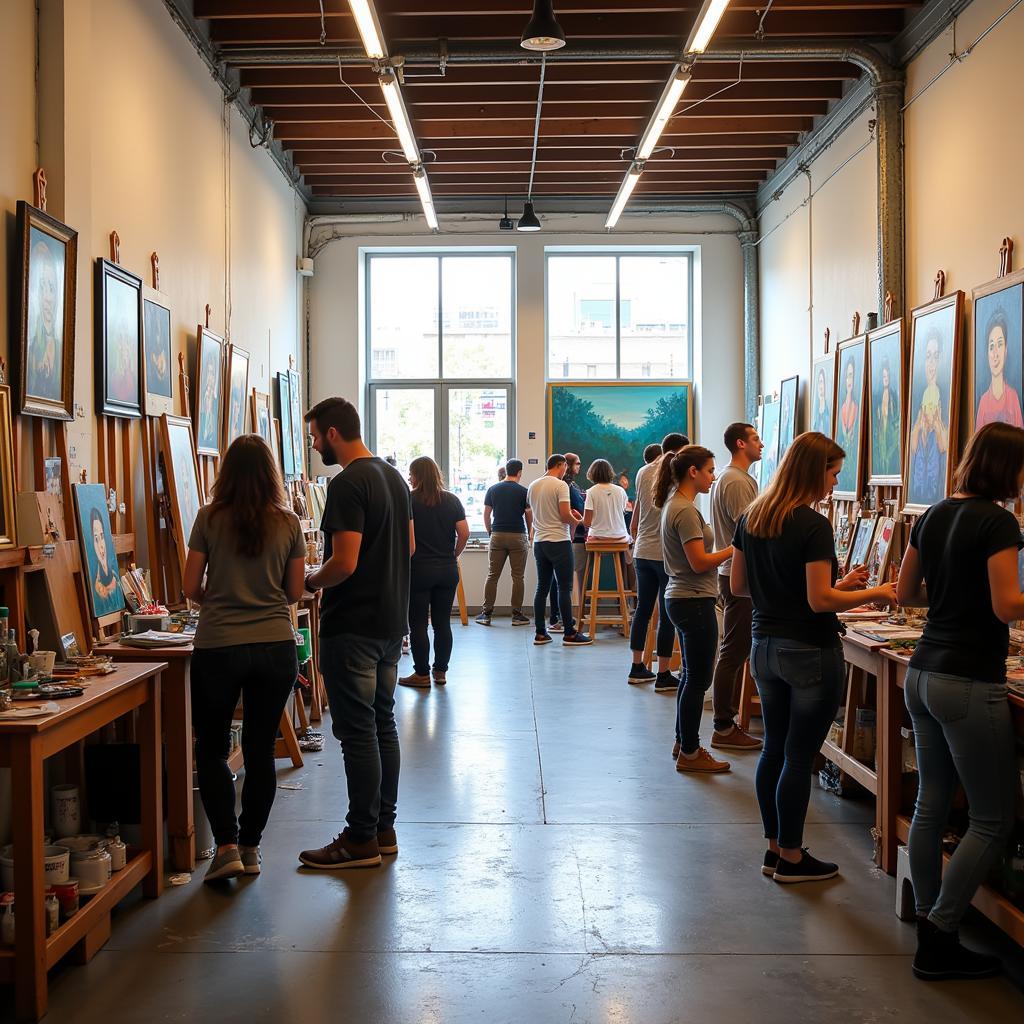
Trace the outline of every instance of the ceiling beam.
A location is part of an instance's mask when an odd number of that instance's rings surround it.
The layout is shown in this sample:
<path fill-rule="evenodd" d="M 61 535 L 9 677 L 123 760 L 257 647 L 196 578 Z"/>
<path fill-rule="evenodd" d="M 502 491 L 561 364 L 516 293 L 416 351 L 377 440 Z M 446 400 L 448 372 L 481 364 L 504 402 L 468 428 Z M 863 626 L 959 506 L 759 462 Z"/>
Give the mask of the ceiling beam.
<path fill-rule="evenodd" d="M 773 168 L 789 153 L 787 147 L 773 149 L 695 150 L 689 149 L 676 155 L 652 158 L 649 165 L 665 162 L 686 166 L 729 167 L 737 165 Z M 404 165 L 383 162 L 378 152 L 322 153 L 310 152 L 301 154 L 293 152 L 296 163 L 306 175 L 319 172 L 344 172 L 350 169 L 371 169 L 376 173 L 389 173 L 392 169 L 401 172 Z M 465 150 L 448 151 L 426 165 L 429 169 L 440 165 L 470 167 L 482 173 L 507 167 L 529 168 L 532 152 L 525 146 L 521 151 L 500 151 L 496 152 Z M 583 166 L 620 167 L 629 160 L 629 155 L 623 156 L 621 148 L 582 150 L 541 149 L 537 159 L 545 166 L 572 167 Z"/>
<path fill-rule="evenodd" d="M 637 192 L 663 195 L 686 194 L 711 192 L 748 195 L 756 192 L 758 182 L 743 183 L 725 182 L 701 182 L 680 183 L 668 188 L 660 182 L 638 184 Z M 411 185 L 397 185 L 385 188 L 344 186 L 314 186 L 312 190 L 314 196 L 351 196 L 384 197 L 400 195 L 416 196 Z M 534 189 L 534 196 L 560 197 L 581 194 L 599 195 L 609 197 L 616 193 L 617 184 L 592 184 L 576 183 L 571 185 L 544 185 Z M 433 190 L 438 198 L 445 197 L 457 198 L 487 195 L 495 196 L 512 195 L 522 196 L 526 194 L 525 186 L 474 186 L 470 188 L 463 186 L 452 186 Z"/>
<path fill-rule="evenodd" d="M 661 161 L 648 161 L 647 173 L 661 173 L 719 171 L 774 171 L 777 161 L 769 159 L 757 160 L 746 159 L 695 161 L 667 160 Z M 407 170 L 401 165 L 378 162 L 374 163 L 299 164 L 308 182 L 323 176 L 340 177 L 385 178 L 402 174 Z M 455 161 L 435 161 L 427 165 L 430 176 L 449 174 L 475 174 L 480 176 L 529 173 L 531 164 L 529 160 L 499 163 L 486 163 Z M 591 171 L 606 171 L 621 174 L 628 164 L 628 159 L 600 160 L 555 161 L 545 158 L 537 163 L 542 172 L 556 174 L 578 174 Z"/>

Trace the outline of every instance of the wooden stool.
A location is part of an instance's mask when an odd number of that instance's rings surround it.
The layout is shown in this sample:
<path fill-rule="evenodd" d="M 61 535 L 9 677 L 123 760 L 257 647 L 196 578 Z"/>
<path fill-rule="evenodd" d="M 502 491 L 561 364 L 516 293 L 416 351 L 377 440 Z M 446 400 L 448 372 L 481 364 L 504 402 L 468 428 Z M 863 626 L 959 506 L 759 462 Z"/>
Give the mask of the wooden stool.
<path fill-rule="evenodd" d="M 656 601 L 646 635 L 644 653 L 642 661 L 648 669 L 652 668 L 655 655 L 656 636 L 660 618 L 660 603 Z M 670 664 L 670 671 L 674 671 L 680 668 L 682 660 L 678 632 L 673 629 L 673 649 Z"/>
<path fill-rule="evenodd" d="M 635 596 L 635 592 L 625 589 L 621 557 L 631 549 L 628 542 L 587 541 L 586 546 L 587 558 L 583 578 L 583 592 L 580 596 L 578 622 L 579 629 L 584 619 L 586 600 L 590 599 L 589 632 L 592 637 L 598 624 L 617 625 L 624 637 L 628 637 L 630 626 L 630 614 L 627 601 L 628 597 Z M 612 555 L 616 581 L 616 590 L 600 591 L 601 561 L 604 555 Z M 598 615 L 598 605 L 601 598 L 617 598 L 619 606 L 619 615 Z M 588 572 L 590 576 L 590 589 L 587 588 Z"/>
<path fill-rule="evenodd" d="M 468 626 L 468 611 L 460 559 L 457 561 L 458 573 L 457 599 L 460 621 L 463 626 Z"/>
<path fill-rule="evenodd" d="M 751 717 L 755 715 L 761 718 L 761 704 L 754 680 L 750 672 L 749 660 L 744 663 L 743 674 L 739 706 L 739 726 L 745 731 L 749 730 Z"/>

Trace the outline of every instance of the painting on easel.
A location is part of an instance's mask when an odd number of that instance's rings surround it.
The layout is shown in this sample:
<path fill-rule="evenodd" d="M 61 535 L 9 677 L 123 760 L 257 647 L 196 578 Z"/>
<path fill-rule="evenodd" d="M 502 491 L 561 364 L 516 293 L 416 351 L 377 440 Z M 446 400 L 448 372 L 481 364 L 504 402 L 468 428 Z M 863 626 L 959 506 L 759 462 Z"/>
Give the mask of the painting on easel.
<path fill-rule="evenodd" d="M 146 416 L 155 416 L 173 412 L 173 396 L 171 372 L 171 315 L 168 299 L 159 292 L 146 286 L 143 292 L 143 374 Z"/>
<path fill-rule="evenodd" d="M 119 583 L 119 573 L 108 507 L 106 488 L 101 484 L 74 484 L 73 489 L 78 526 L 82 571 L 91 617 L 97 620 L 119 612 L 124 608 L 124 598 Z"/>
<path fill-rule="evenodd" d="M 140 384 L 140 356 L 142 341 L 142 280 L 116 263 L 100 258 L 96 262 L 95 288 L 96 398 L 98 413 L 111 416 L 136 418 L 142 415 L 142 402 Z"/>
<path fill-rule="evenodd" d="M 236 438 L 245 432 L 246 408 L 250 353 L 232 343 L 228 347 L 224 439 L 225 451 Z"/>
<path fill-rule="evenodd" d="M 282 468 L 286 481 L 296 475 L 296 453 L 294 447 L 294 437 L 291 420 L 292 410 L 289 376 L 287 372 L 279 372 L 276 378 L 276 382 L 280 421 L 281 437 Z"/>
<path fill-rule="evenodd" d="M 222 398 L 222 360 L 224 343 L 222 338 L 200 325 L 197 335 L 197 390 L 195 398 L 195 420 L 196 450 L 199 455 L 219 456 Z"/>
<path fill-rule="evenodd" d="M 198 464 L 193 437 L 191 421 L 184 417 L 169 416 L 165 414 L 161 418 L 162 443 L 167 486 L 170 497 L 175 544 L 178 554 L 180 569 L 183 574 L 191 530 L 202 504 Z"/>

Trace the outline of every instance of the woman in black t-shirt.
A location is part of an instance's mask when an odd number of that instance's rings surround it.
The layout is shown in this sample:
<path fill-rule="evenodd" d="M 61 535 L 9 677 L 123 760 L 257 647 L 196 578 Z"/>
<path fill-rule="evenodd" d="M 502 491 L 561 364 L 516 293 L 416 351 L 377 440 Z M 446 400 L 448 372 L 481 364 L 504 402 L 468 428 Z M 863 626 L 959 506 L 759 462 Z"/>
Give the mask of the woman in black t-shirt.
<path fill-rule="evenodd" d="M 928 619 L 906 675 L 905 700 L 913 722 L 920 786 L 909 838 L 910 864 L 918 916 L 918 947 L 913 966 L 914 974 L 926 980 L 987 977 L 999 972 L 999 960 L 959 946 L 958 925 L 976 890 L 999 855 L 1013 826 L 1016 781 L 1013 732 L 1006 688 L 1007 623 L 1024 617 L 1024 601 L 1017 576 L 1021 531 L 1015 517 L 998 503 L 1018 498 L 1024 484 L 1024 430 L 1001 422 L 984 426 L 969 443 L 954 480 L 954 495 L 930 507 L 915 523 L 901 568 L 897 592 L 902 604 L 929 607 Z M 958 783 L 963 783 L 970 809 L 970 825 L 943 873 L 941 844 L 951 800 Z"/>
<path fill-rule="evenodd" d="M 457 496 L 445 490 L 440 469 L 430 457 L 422 456 L 413 460 L 408 469 L 415 536 L 415 551 L 411 559 L 409 613 L 410 641 L 415 671 L 397 681 L 402 685 L 425 688 L 431 686 L 430 643 L 427 630 L 428 618 L 433 627 L 434 639 L 433 679 L 436 684 L 445 684 L 453 643 L 450 616 L 458 584 L 458 558 L 469 539 L 469 529 L 463 505 Z"/>
<path fill-rule="evenodd" d="M 768 488 L 753 503 L 737 525 L 730 579 L 732 593 L 753 598 L 751 668 L 761 699 L 765 738 L 756 774 L 756 790 L 768 845 L 761 871 L 779 882 L 790 883 L 828 879 L 838 874 L 838 865 L 813 858 L 801 844 L 810 790 L 812 764 L 838 708 L 846 676 L 837 613 L 871 601 L 895 601 L 893 584 L 862 590 L 868 573 L 859 565 L 839 582 L 832 525 L 812 507 L 832 492 L 846 456 L 844 450 L 823 434 L 810 431 L 793 440 Z"/>

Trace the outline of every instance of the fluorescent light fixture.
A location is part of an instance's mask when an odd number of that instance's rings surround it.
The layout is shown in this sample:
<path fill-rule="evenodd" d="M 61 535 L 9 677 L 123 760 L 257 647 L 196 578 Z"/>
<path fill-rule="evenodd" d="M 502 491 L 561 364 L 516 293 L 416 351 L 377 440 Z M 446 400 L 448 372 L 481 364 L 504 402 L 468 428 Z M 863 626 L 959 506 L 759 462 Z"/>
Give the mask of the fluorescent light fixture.
<path fill-rule="evenodd" d="M 682 94 L 690 80 L 689 74 L 677 68 L 663 90 L 656 113 L 647 126 L 636 153 L 636 159 L 645 161 L 650 158 L 668 121 L 672 116 Z"/>
<path fill-rule="evenodd" d="M 374 6 L 373 0 L 349 0 L 350 7 L 367 56 L 371 58 L 381 59 L 387 56 L 383 36 Z"/>
<path fill-rule="evenodd" d="M 379 81 L 390 115 L 404 154 L 408 162 L 415 165 L 421 163 L 421 158 L 398 82 L 393 72 L 389 70 L 379 75 Z"/>
<path fill-rule="evenodd" d="M 702 6 L 686 44 L 684 53 L 704 53 L 729 3 L 729 0 L 705 0 Z"/>
<path fill-rule="evenodd" d="M 419 165 L 414 172 L 414 181 L 421 203 L 424 215 L 431 230 L 438 230 L 438 222 L 427 175 L 423 167 Z"/>
<path fill-rule="evenodd" d="M 639 180 L 643 168 L 641 164 L 634 162 L 621 185 L 605 224 L 607 230 L 614 228 Z"/>

